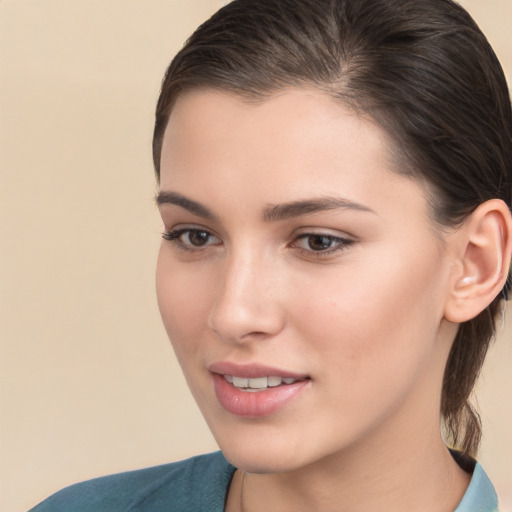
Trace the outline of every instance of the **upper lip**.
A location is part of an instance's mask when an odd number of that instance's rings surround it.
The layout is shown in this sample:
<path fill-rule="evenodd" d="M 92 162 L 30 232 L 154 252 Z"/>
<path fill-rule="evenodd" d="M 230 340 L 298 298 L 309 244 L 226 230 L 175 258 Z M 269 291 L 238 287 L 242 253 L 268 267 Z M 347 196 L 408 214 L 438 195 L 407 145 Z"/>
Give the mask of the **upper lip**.
<path fill-rule="evenodd" d="M 207 367 L 210 372 L 222 375 L 230 375 L 239 377 L 252 378 L 265 377 L 272 376 L 288 378 L 293 378 L 299 380 L 308 378 L 307 374 L 301 374 L 273 367 L 257 363 L 244 364 L 240 364 L 228 361 L 222 361 L 220 362 L 215 362 Z"/>

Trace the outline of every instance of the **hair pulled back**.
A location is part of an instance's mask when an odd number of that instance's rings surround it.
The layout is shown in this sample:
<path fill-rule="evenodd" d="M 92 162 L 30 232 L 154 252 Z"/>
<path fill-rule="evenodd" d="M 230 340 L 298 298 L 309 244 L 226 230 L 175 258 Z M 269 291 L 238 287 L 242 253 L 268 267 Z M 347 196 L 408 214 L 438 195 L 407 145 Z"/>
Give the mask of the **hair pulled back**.
<path fill-rule="evenodd" d="M 153 158 L 158 178 L 163 135 L 175 101 L 183 91 L 201 88 L 215 88 L 235 93 L 253 102 L 288 87 L 315 87 L 326 92 L 359 113 L 376 121 L 392 139 L 397 172 L 426 182 L 433 221 L 442 228 L 456 226 L 480 204 L 491 198 L 503 199 L 510 208 L 512 191 L 512 110 L 506 80 L 498 60 L 482 32 L 464 9 L 450 0 L 235 0 L 222 8 L 197 29 L 171 63 L 166 73 L 157 106 L 153 145 Z M 445 370 L 441 407 L 448 443 L 468 454 L 476 454 L 481 436 L 480 420 L 469 399 L 495 330 L 495 321 L 507 289 L 473 320 L 460 324 Z"/>

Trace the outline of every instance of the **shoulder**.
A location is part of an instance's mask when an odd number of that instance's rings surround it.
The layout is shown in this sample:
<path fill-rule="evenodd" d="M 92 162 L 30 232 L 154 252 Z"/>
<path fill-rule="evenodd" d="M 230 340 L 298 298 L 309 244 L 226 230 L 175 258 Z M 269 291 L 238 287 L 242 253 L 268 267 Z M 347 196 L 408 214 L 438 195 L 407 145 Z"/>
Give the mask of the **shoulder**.
<path fill-rule="evenodd" d="M 97 478 L 65 488 L 33 508 L 30 512 L 151 512 L 195 511 L 221 512 L 224 508 L 225 496 L 235 468 L 229 464 L 219 451 L 174 463 Z"/>

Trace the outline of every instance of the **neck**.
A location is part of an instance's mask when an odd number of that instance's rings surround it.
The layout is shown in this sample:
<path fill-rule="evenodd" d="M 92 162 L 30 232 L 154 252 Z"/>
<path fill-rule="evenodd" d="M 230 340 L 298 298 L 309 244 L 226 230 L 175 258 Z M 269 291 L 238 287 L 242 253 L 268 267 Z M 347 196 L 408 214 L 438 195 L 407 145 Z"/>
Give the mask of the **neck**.
<path fill-rule="evenodd" d="M 297 470 L 276 474 L 245 474 L 239 473 L 234 479 L 226 512 L 253 512 L 264 510 L 286 512 L 298 512 L 316 510 L 320 512 L 363 512 L 374 511 L 441 512 L 455 509 L 462 498 L 471 478 L 457 465 L 441 439 L 438 426 L 433 425 L 428 436 L 424 427 L 420 433 L 400 438 L 400 445 L 391 449 L 380 439 L 376 439 L 362 447 L 356 447 L 330 456 Z"/>

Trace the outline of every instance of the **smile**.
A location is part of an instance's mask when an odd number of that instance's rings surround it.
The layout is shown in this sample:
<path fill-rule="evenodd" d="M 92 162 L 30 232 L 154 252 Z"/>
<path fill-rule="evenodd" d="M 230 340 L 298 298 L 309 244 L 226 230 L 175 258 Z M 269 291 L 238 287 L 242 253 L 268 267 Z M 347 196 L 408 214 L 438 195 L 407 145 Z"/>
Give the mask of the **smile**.
<path fill-rule="evenodd" d="M 289 385 L 304 379 L 300 379 L 291 377 L 267 376 L 251 378 L 230 375 L 226 375 L 223 376 L 225 380 L 241 391 L 252 392 L 257 392 L 283 385 Z"/>

